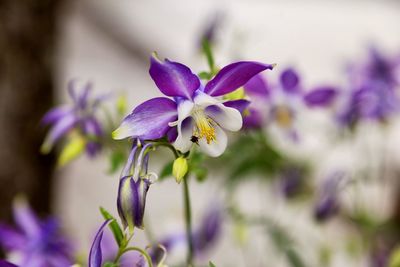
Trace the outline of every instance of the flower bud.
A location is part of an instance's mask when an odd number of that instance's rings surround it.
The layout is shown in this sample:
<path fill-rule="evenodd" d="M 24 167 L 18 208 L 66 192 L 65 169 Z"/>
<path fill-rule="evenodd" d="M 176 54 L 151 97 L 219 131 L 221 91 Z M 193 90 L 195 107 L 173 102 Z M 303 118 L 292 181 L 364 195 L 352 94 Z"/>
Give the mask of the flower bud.
<path fill-rule="evenodd" d="M 187 159 L 183 157 L 176 158 L 173 164 L 173 168 L 172 172 L 174 177 L 175 177 L 177 183 L 179 184 L 182 180 L 186 174 L 188 170 L 188 166 Z"/>

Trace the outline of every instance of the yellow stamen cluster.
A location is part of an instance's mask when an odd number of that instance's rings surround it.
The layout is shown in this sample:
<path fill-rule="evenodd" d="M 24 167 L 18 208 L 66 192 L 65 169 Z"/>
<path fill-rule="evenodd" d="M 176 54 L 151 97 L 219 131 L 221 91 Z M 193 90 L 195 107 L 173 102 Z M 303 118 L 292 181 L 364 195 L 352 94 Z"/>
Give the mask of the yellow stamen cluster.
<path fill-rule="evenodd" d="M 213 127 L 214 122 L 213 120 L 206 116 L 202 110 L 196 110 L 192 115 L 194 119 L 196 127 L 195 131 L 194 131 L 193 135 L 199 138 L 199 139 L 204 138 L 206 139 L 207 143 L 208 144 L 212 143 L 211 142 L 216 140 L 216 135 L 214 125 Z"/>

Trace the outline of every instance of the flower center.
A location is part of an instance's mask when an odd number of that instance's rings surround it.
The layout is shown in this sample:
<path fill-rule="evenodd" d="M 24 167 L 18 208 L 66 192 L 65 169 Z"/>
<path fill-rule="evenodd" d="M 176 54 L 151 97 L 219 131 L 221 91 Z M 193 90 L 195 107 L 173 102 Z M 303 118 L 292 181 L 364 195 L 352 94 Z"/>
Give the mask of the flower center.
<path fill-rule="evenodd" d="M 291 112 L 286 106 L 280 105 L 275 108 L 275 117 L 277 124 L 283 128 L 289 128 L 292 123 L 293 117 Z"/>
<path fill-rule="evenodd" d="M 204 111 L 201 109 L 197 109 L 193 112 L 192 116 L 195 122 L 195 127 L 193 135 L 200 139 L 204 137 L 209 145 L 211 142 L 216 140 L 216 135 L 214 126 L 215 122 L 212 119 L 205 115 Z"/>

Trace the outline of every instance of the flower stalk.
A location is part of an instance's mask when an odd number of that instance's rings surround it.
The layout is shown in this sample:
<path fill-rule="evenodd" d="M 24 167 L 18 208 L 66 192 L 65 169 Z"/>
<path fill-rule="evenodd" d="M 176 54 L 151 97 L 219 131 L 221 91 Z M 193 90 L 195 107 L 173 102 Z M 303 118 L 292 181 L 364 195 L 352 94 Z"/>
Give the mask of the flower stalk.
<path fill-rule="evenodd" d="M 183 187 L 184 207 L 184 211 L 186 230 L 186 235 L 188 248 L 187 257 L 187 265 L 190 267 L 194 267 L 193 259 L 194 253 L 194 245 L 192 231 L 192 215 L 191 211 L 190 192 L 188 183 L 188 179 L 189 173 L 187 173 L 187 175 L 183 180 Z"/>

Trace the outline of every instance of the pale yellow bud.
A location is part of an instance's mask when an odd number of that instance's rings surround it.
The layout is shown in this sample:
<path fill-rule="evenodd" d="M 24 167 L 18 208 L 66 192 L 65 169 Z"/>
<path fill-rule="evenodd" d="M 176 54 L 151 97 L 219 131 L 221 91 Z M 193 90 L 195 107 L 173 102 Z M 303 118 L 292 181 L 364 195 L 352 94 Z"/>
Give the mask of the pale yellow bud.
<path fill-rule="evenodd" d="M 188 170 L 188 166 L 187 159 L 183 157 L 176 158 L 173 164 L 173 168 L 172 173 L 175 178 L 177 183 L 179 184 L 182 180 L 186 174 Z"/>

